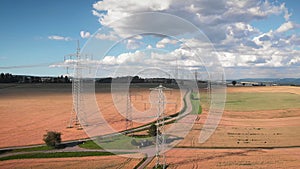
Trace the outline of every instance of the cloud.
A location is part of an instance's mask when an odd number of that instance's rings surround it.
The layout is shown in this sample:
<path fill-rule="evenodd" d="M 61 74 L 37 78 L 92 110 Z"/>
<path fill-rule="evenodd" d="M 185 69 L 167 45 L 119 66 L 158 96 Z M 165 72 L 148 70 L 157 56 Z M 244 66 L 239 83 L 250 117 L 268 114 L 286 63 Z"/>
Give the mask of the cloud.
<path fill-rule="evenodd" d="M 299 64 L 300 66 L 300 57 L 298 57 L 300 56 L 296 57 L 290 60 L 288 64 L 290 65 Z"/>
<path fill-rule="evenodd" d="M 157 48 L 166 48 L 164 47 L 168 44 L 173 44 L 173 45 L 177 43 L 177 41 L 176 40 L 172 40 L 168 38 L 163 38 L 163 39 L 159 41 L 156 45 Z"/>
<path fill-rule="evenodd" d="M 100 13 L 95 10 L 92 10 L 92 14 L 100 18 L 102 18 L 104 15 Z"/>
<path fill-rule="evenodd" d="M 93 5 L 94 9 L 98 11 L 106 11 L 107 13 L 100 16 L 96 12 L 95 15 L 99 17 L 101 25 L 114 27 L 112 28 L 120 34 L 128 34 L 128 30 L 122 29 L 123 24 L 122 23 L 111 25 L 110 24 L 119 19 L 140 12 L 150 12 L 154 11 L 170 13 L 188 20 L 198 26 L 212 39 L 224 39 L 227 26 L 240 22 L 249 23 L 255 20 L 262 20 L 273 14 L 279 15 L 288 12 L 284 5 L 275 5 L 267 1 L 254 0 L 250 1 L 237 1 L 233 0 L 229 1 L 225 0 L 200 0 L 202 1 L 190 0 L 185 1 L 171 0 L 162 1 L 156 0 L 148 0 L 141 2 L 142 1 L 130 0 L 125 1 L 119 0 L 104 0 L 98 2 Z M 149 26 L 152 24 L 146 19 L 135 20 L 135 24 Z M 123 28 L 130 27 L 130 24 Z M 131 23 L 129 20 L 125 22 Z"/>
<path fill-rule="evenodd" d="M 69 41 L 73 39 L 69 37 L 65 37 L 56 35 L 52 35 L 47 37 L 49 38 L 48 39 L 52 40 L 65 41 Z"/>
<path fill-rule="evenodd" d="M 140 51 L 135 51 L 134 53 L 130 52 L 126 53 L 123 53 L 117 56 L 105 56 L 102 60 L 102 64 L 109 65 L 116 65 L 132 63 L 138 64 L 139 62 L 143 61 L 144 56 L 145 58 L 145 53 Z"/>
<path fill-rule="evenodd" d="M 75 59 L 69 58 L 71 59 L 66 59 L 64 62 L 60 63 L 55 63 L 48 66 L 51 68 L 57 67 L 68 68 L 66 67 L 71 68 L 75 68 L 77 63 L 80 61 Z M 90 58 L 83 58 L 85 59 L 81 59 L 80 62 L 81 65 L 87 65 L 91 68 L 97 67 L 96 65 L 102 64 L 101 63 L 101 61 L 97 60 L 93 60 Z"/>
<path fill-rule="evenodd" d="M 276 30 L 276 32 L 280 33 L 288 31 L 295 28 L 296 26 L 296 24 L 292 23 L 294 22 L 289 21 L 284 23 Z"/>
<path fill-rule="evenodd" d="M 99 34 L 99 33 L 95 35 L 95 38 L 104 40 L 117 41 L 118 40 L 118 36 L 114 35 L 113 33 L 105 34 Z"/>
<path fill-rule="evenodd" d="M 80 31 L 80 34 L 81 38 L 89 38 L 91 36 L 90 32 Z"/>
<path fill-rule="evenodd" d="M 291 14 L 285 6 L 285 4 L 284 2 L 281 6 L 283 10 L 284 14 L 284 17 L 286 21 L 289 21 L 291 16 L 292 16 L 292 12 Z"/>
<path fill-rule="evenodd" d="M 132 39 L 128 39 L 127 41 L 126 39 L 126 48 L 129 49 L 138 49 L 143 43 L 140 42 L 136 40 Z"/>
<path fill-rule="evenodd" d="M 163 1 L 159 0 L 145 0 L 147 1 L 131 0 L 126 1 L 118 0 L 113 0 L 111 1 L 105 0 L 103 1 L 98 1 L 97 3 L 93 4 L 93 8 L 99 11 L 105 11 L 107 10 L 109 12 L 120 11 L 125 13 L 129 11 L 133 12 L 154 11 L 160 11 L 168 9 L 170 5 L 171 1 L 172 0 L 167 0 Z"/>
<path fill-rule="evenodd" d="M 229 34 L 229 35 L 239 39 L 239 38 L 248 37 L 256 34 L 259 33 L 259 30 L 255 28 L 249 24 L 241 22 L 237 22 L 237 23 L 229 25 L 227 29 L 227 34 Z"/>
<path fill-rule="evenodd" d="M 281 33 L 286 32 L 293 29 L 299 29 L 300 27 L 300 25 L 290 21 L 289 21 L 287 22 L 286 22 L 281 25 L 280 26 L 276 31 L 276 32 Z"/>
<path fill-rule="evenodd" d="M 99 18 L 99 22 L 103 27 L 107 27 L 111 31 L 106 34 L 96 35 L 101 39 L 117 40 L 119 38 L 127 38 L 137 34 L 142 30 L 153 30 L 157 32 L 168 33 L 177 37 L 182 32 L 189 32 L 185 28 L 185 22 L 177 23 L 174 21 L 158 17 L 154 20 L 141 14 L 141 12 L 161 12 L 178 16 L 189 21 L 202 30 L 220 54 L 218 57 L 221 63 L 226 69 L 237 68 L 250 68 L 255 67 L 254 71 L 259 74 L 259 68 L 273 67 L 274 68 L 282 68 L 298 64 L 300 39 L 299 34 L 290 35 L 284 33 L 299 28 L 299 24 L 290 20 L 291 14 L 284 3 L 274 2 L 267 0 L 200 0 L 187 0 L 183 1 L 179 0 L 168 0 L 164 1 L 154 0 L 147 0 L 143 1 L 133 0 L 105 0 L 94 3 L 92 13 Z M 159 63 L 168 60 L 170 64 L 174 64 L 171 60 L 180 56 L 185 57 L 185 65 L 193 65 L 196 57 L 191 55 L 196 52 L 211 52 L 209 43 L 190 37 L 185 37 L 180 39 L 181 43 L 162 36 L 155 45 L 156 48 L 164 48 L 169 44 L 174 50 L 164 54 L 152 52 L 152 57 L 153 61 L 146 61 L 153 63 Z M 263 21 L 272 16 L 282 18 L 286 21 L 279 27 L 263 32 L 253 25 L 254 21 Z M 139 49 L 138 40 L 133 38 L 126 42 L 127 49 Z M 124 17 L 129 16 L 134 14 L 138 14 L 133 17 L 118 20 Z M 152 49 L 152 46 L 145 43 L 145 48 Z M 155 29 L 153 25 L 162 25 Z M 242 72 L 247 74 L 247 71 Z"/>
<path fill-rule="evenodd" d="M 262 35 L 264 36 L 259 37 L 259 41 L 269 41 L 271 39 L 270 36 L 266 35 Z"/>

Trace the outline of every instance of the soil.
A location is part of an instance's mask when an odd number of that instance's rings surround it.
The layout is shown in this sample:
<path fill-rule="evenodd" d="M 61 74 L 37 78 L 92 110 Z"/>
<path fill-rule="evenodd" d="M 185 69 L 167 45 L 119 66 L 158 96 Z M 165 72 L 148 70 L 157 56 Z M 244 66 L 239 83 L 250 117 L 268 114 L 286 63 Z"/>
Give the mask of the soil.
<path fill-rule="evenodd" d="M 204 168 L 215 169 L 252 169 L 259 168 L 263 169 L 278 168 L 298 169 L 300 166 L 299 160 L 300 160 L 300 148 L 284 149 L 245 149 L 205 149 L 179 148 L 175 148 L 166 153 L 166 163 L 168 164 L 168 168 L 174 169 L 175 168 L 182 169 L 187 168 L 200 169 Z M 152 168 L 155 164 L 155 158 L 146 168 Z"/>
<path fill-rule="evenodd" d="M 46 169 L 60 168 L 69 169 L 78 169 L 87 168 L 92 169 L 121 168 L 134 168 L 141 160 L 141 158 L 128 158 L 117 156 L 99 156 L 97 157 L 82 157 L 62 158 L 28 159 L 14 160 L 2 161 L 0 164 L 0 168 L 3 169 L 21 169 L 25 168 Z"/>
<path fill-rule="evenodd" d="M 78 130 L 76 126 L 73 128 L 68 128 L 70 121 L 72 109 L 72 100 L 71 85 L 63 84 L 22 84 L 20 85 L 14 85 L 10 86 L 6 85 L 0 85 L 0 137 L 2 138 L 0 141 L 0 148 L 15 146 L 21 146 L 39 144 L 43 144 L 43 136 L 48 131 L 57 131 L 62 133 L 62 141 L 79 139 L 88 137 L 84 130 Z M 101 112 L 106 120 L 110 123 L 112 128 L 116 131 L 120 131 L 125 130 L 125 119 L 116 109 L 113 105 L 112 97 L 108 89 L 96 92 L 97 103 Z M 145 88 L 146 89 L 132 90 L 132 106 L 142 112 L 148 110 L 150 106 L 149 98 L 150 90 Z M 182 105 L 181 94 L 179 90 L 175 90 L 171 92 L 165 92 L 166 100 L 175 104 L 166 104 L 166 114 L 173 114 L 179 111 Z M 136 127 L 145 123 L 133 123 L 133 127 Z M 101 133 L 105 135 L 109 133 Z"/>
<path fill-rule="evenodd" d="M 174 148 L 166 153 L 166 158 L 170 168 L 246 168 L 287 168 L 296 169 L 300 168 L 300 148 L 294 148 L 300 146 L 300 109 L 287 109 L 283 110 L 269 110 L 248 112 L 234 111 L 225 111 L 218 127 L 211 137 L 204 143 L 199 143 L 198 140 L 199 135 L 207 116 L 206 110 L 201 114 L 190 132 L 184 140 L 180 142 L 177 146 L 182 146 L 187 148 Z M 37 85 L 14 86 L 4 87 L 0 86 L 0 131 L 0 147 L 19 146 L 43 143 L 42 138 L 48 129 L 62 132 L 62 140 L 71 140 L 88 137 L 83 130 L 77 130 L 76 128 L 66 129 L 69 122 L 72 108 L 72 98 L 70 86 L 37 84 Z M 0 168 L 69 168 L 100 168 L 116 168 L 116 166 L 120 166 L 124 168 L 132 168 L 133 164 L 137 164 L 140 160 L 122 158 L 117 156 L 110 156 L 108 157 L 94 157 L 51 159 L 35 159 L 13 160 L 1 162 Z M 97 102 L 106 119 L 111 122 L 112 127 L 117 131 L 125 129 L 125 120 L 123 116 L 118 113 L 113 105 L 111 96 L 106 90 L 96 93 Z M 287 86 L 275 86 L 271 87 L 231 87 L 227 88 L 227 92 L 284 92 L 300 94 L 300 88 Z M 145 103 L 149 97 L 150 90 L 133 90 L 132 93 L 138 97 L 132 96 L 132 103 L 135 108 L 141 111 L 150 109 Z M 177 112 L 182 106 L 181 100 L 182 94 L 178 91 L 173 91 L 173 93 L 166 93 L 168 101 L 177 103 Z M 169 114 L 176 112 L 174 105 L 169 105 L 166 112 Z M 147 168 L 152 168 L 155 163 L 154 159 Z M 134 127 L 142 124 L 140 123 L 134 123 Z"/>

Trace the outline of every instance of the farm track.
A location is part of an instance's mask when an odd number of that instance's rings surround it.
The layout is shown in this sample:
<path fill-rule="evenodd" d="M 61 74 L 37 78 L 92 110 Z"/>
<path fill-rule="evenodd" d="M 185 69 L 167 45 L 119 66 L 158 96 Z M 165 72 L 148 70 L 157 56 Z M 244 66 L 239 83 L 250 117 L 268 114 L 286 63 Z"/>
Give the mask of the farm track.
<path fill-rule="evenodd" d="M 192 164 L 192 166 L 193 164 L 192 169 L 198 169 L 198 163 L 193 161 Z"/>
<path fill-rule="evenodd" d="M 155 158 L 153 157 L 147 157 L 147 159 L 137 168 L 139 169 L 143 169 Z"/>

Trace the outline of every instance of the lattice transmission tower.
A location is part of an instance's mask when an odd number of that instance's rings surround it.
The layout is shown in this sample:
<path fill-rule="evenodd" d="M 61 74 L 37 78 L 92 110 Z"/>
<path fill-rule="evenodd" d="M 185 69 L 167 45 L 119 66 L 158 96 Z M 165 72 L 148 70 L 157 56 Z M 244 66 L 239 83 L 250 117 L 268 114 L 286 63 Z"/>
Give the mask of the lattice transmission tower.
<path fill-rule="evenodd" d="M 82 129 L 82 128 L 79 122 L 78 115 L 82 110 L 82 104 L 83 98 L 81 94 L 82 82 L 82 71 L 83 67 L 81 64 L 81 60 L 82 60 L 81 56 L 80 51 L 79 41 L 77 41 L 77 48 L 76 53 L 68 55 L 68 56 L 72 57 L 73 55 L 76 59 L 75 58 L 74 72 L 72 80 L 72 90 L 73 102 L 70 120 L 69 123 L 68 128 L 73 128 L 74 125 L 77 126 L 77 129 Z"/>
<path fill-rule="evenodd" d="M 164 110 L 166 102 L 165 100 L 164 91 L 168 90 L 172 90 L 161 85 L 159 85 L 159 86 L 155 88 L 152 88 L 149 90 L 158 92 L 157 108 L 157 112 L 156 117 L 157 115 L 156 126 L 156 152 L 155 156 L 156 160 L 156 168 L 160 167 L 164 168 L 166 167 L 165 150 L 165 144 L 166 142 L 164 132 L 165 134 L 165 114 Z"/>

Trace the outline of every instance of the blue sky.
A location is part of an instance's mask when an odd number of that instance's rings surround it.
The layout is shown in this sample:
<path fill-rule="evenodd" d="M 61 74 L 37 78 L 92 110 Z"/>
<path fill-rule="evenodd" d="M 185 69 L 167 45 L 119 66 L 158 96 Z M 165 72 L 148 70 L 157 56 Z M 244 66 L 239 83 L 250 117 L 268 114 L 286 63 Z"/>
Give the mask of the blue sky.
<path fill-rule="evenodd" d="M 269 16 L 266 20 L 262 20 L 254 21 L 252 24 L 256 27 L 258 27 L 261 31 L 266 32 L 270 30 L 270 29 L 274 29 L 273 30 L 277 28 L 285 21 L 283 17 L 279 17 L 278 15 L 271 15 L 273 16 Z M 284 3 L 288 9 L 288 10 L 292 12 L 290 19 L 296 22 L 296 21 L 300 21 L 300 13 L 298 12 L 296 12 L 300 10 L 300 2 L 293 0 L 279 0 L 278 2 L 274 1 L 274 3 L 280 3 L 278 4 Z"/>
<path fill-rule="evenodd" d="M 102 27 L 108 30 L 105 35 L 101 36 L 102 43 L 112 43 L 120 39 L 130 36 L 132 32 L 117 26 L 108 24 L 120 18 L 141 12 L 161 12 L 178 16 L 196 25 L 211 41 L 220 55 L 220 61 L 224 68 L 228 78 L 257 77 L 274 77 L 274 72 L 270 71 L 274 68 L 277 77 L 300 77 L 300 48 L 300 1 L 294 0 L 262 1 L 258 0 L 230 2 L 221 0 L 216 2 L 205 0 L 197 2 L 193 0 L 184 1 L 172 0 L 160 1 L 156 0 L 150 1 L 140 1 L 130 0 L 126 1 L 114 0 L 105 0 L 97 2 L 96 0 L 47 0 L 43 1 L 37 0 L 0 0 L 0 20 L 1 24 L 0 39 L 0 72 L 7 72 L 15 74 L 48 75 L 56 76 L 67 73 L 64 69 L 56 67 L 52 68 L 48 67 L 53 63 L 63 62 L 64 55 L 76 52 L 76 40 L 80 40 L 81 46 L 85 44 L 89 37 Z M 173 57 L 169 55 L 186 52 L 184 48 L 170 38 L 151 36 L 143 36 L 139 38 L 129 38 L 110 51 L 108 59 L 113 58 L 115 63 L 120 63 L 120 58 L 127 59 L 131 57 L 136 58 L 135 54 L 141 55 L 141 51 L 155 48 L 167 51 L 166 55 L 158 55 L 162 57 Z M 191 45 L 195 45 L 193 39 L 183 38 L 179 41 Z M 150 21 L 135 23 L 146 27 L 152 26 Z M 152 60 L 157 55 L 153 52 Z M 29 65 L 33 65 L 31 68 L 25 67 Z M 15 66 L 22 66 L 19 68 L 12 68 Z M 97 58 L 100 60 L 105 58 Z"/>
<path fill-rule="evenodd" d="M 19 0 L 15 1 L 7 0 L 2 0 L 0 3 L 0 12 L 1 30 L 0 34 L 1 38 L 0 43 L 0 66 L 33 65 L 43 63 L 47 63 L 63 61 L 63 56 L 69 53 L 75 52 L 76 48 L 76 40 L 79 39 L 83 44 L 85 40 L 81 39 L 79 32 L 83 30 L 94 32 L 100 27 L 96 17 L 92 15 L 92 5 L 94 1 L 82 0 L 53 0 L 49 1 L 29 0 Z M 32 74 L 58 75 L 66 73 L 61 70 L 51 69 L 47 70 L 47 67 L 37 67 L 39 68 L 27 69 L 3 70 L 1 71 L 19 74 L 27 73 Z M 68 41 L 60 40 L 51 40 L 47 38 L 54 35 L 72 38 Z"/>

